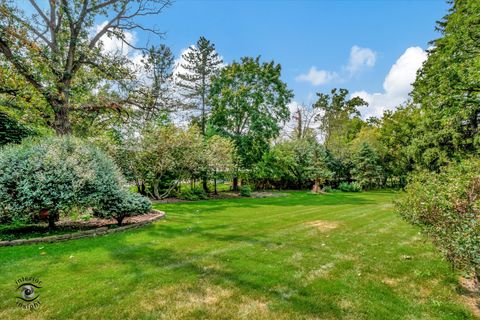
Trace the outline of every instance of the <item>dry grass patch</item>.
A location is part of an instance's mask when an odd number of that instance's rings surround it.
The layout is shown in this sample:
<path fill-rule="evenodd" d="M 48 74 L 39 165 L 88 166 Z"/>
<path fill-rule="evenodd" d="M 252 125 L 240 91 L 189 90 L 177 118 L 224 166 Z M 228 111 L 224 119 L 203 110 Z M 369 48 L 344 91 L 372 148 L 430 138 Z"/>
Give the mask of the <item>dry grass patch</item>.
<path fill-rule="evenodd" d="M 311 227 L 313 227 L 321 231 L 329 231 L 337 228 L 338 226 L 339 228 L 340 223 L 336 221 L 316 220 L 317 221 L 312 221 L 305 224 Z"/>

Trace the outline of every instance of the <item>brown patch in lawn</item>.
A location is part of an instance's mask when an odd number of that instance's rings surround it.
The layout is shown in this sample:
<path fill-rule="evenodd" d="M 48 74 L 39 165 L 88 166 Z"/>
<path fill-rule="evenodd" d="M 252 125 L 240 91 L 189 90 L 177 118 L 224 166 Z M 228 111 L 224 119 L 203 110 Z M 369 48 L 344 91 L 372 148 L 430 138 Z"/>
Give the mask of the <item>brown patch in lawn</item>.
<path fill-rule="evenodd" d="M 382 280 L 382 284 L 383 283 L 389 286 L 394 287 L 398 285 L 398 281 L 397 279 L 389 278 L 387 277 Z"/>
<path fill-rule="evenodd" d="M 317 228 L 318 230 L 325 231 L 329 231 L 334 229 L 338 227 L 339 225 L 339 223 L 335 221 L 317 220 L 315 221 L 313 221 L 306 223 L 308 226 Z"/>

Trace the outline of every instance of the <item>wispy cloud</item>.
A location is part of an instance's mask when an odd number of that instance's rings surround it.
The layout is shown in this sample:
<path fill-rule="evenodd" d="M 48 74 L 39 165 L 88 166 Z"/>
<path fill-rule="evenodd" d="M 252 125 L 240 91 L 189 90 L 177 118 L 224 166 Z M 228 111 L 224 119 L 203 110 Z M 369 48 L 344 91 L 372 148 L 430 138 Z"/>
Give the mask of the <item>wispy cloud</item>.
<path fill-rule="evenodd" d="M 304 82 L 308 82 L 315 86 L 319 86 L 334 82 L 339 82 L 344 81 L 360 73 L 367 68 L 372 68 L 376 62 L 377 53 L 371 49 L 367 48 L 363 48 L 356 45 L 351 48 L 351 49 L 348 63 L 340 68 L 341 72 L 319 69 L 315 66 L 311 67 L 308 73 L 299 74 L 295 79 L 297 81 Z"/>

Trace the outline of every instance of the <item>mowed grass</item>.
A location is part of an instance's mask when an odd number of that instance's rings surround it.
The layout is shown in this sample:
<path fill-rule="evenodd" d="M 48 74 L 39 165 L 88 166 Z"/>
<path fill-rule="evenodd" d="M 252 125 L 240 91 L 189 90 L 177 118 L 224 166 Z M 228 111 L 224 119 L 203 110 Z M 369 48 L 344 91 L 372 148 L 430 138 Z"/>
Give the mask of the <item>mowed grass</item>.
<path fill-rule="evenodd" d="M 305 192 L 293 192 L 284 197 L 257 199 L 233 199 L 159 205 L 154 206 L 167 212 L 167 219 L 138 230 L 100 237 L 53 244 L 0 248 L 0 319 L 472 319 L 458 292 L 457 276 L 427 240 L 418 234 L 417 230 L 400 219 L 393 211 L 392 200 L 396 195 L 390 192 L 339 193 L 314 195 Z M 15 280 L 23 276 L 36 276 L 44 283 L 40 293 L 41 306 L 33 311 L 22 310 L 15 305 Z"/>

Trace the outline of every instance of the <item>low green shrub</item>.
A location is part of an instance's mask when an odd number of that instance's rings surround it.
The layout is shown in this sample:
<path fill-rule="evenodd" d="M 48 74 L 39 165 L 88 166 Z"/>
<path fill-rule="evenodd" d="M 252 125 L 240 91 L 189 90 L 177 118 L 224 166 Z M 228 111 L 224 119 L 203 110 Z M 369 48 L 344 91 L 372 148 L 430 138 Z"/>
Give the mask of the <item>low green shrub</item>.
<path fill-rule="evenodd" d="M 251 190 L 250 186 L 246 185 L 248 186 L 241 186 L 240 189 L 240 195 L 244 197 L 250 197 L 251 195 Z"/>
<path fill-rule="evenodd" d="M 480 160 L 467 160 L 458 164 L 454 164 L 445 168 L 439 173 L 424 172 L 415 174 L 406 188 L 406 193 L 396 204 L 397 211 L 407 221 L 420 227 L 421 231 L 431 237 L 435 244 L 452 264 L 456 268 L 474 273 L 478 284 L 480 277 Z"/>
<path fill-rule="evenodd" d="M 204 200 L 208 199 L 208 195 L 203 189 L 199 188 L 193 188 L 195 189 L 190 189 L 182 191 L 180 193 L 177 197 L 184 200 L 195 201 L 200 200 Z"/>
<path fill-rule="evenodd" d="M 150 212 L 151 208 L 151 203 L 149 199 L 137 193 L 131 193 L 128 189 L 124 189 L 117 192 L 104 199 L 95 210 L 95 215 L 104 218 L 112 218 L 116 219 L 119 226 L 121 225 L 125 217 L 140 215 Z"/>
<path fill-rule="evenodd" d="M 338 189 L 344 192 L 361 192 L 362 190 L 362 189 L 361 185 L 356 182 L 349 183 L 345 182 L 341 182 L 339 186 Z"/>
<path fill-rule="evenodd" d="M 334 189 L 330 186 L 326 185 L 328 186 L 324 186 L 322 190 L 324 192 L 328 193 L 333 192 Z"/>

